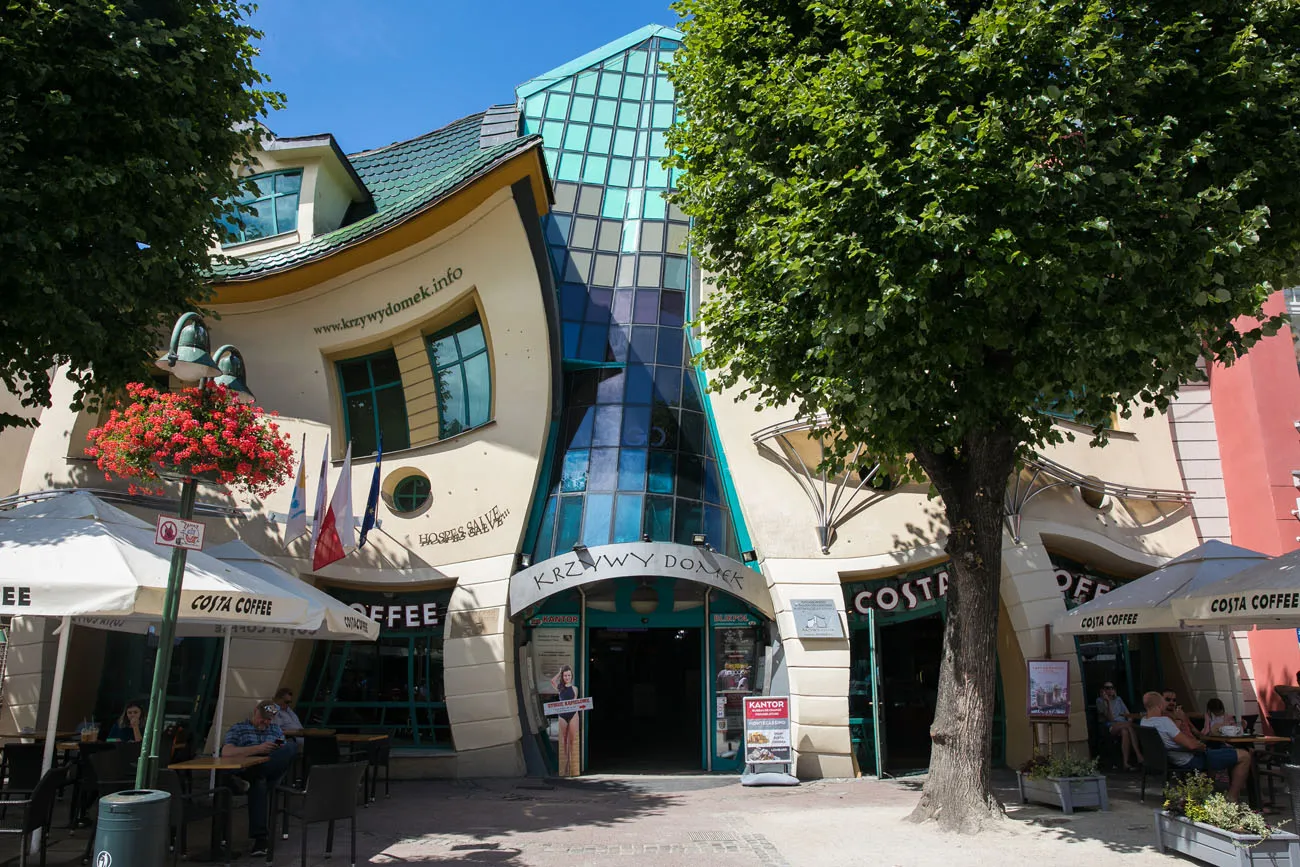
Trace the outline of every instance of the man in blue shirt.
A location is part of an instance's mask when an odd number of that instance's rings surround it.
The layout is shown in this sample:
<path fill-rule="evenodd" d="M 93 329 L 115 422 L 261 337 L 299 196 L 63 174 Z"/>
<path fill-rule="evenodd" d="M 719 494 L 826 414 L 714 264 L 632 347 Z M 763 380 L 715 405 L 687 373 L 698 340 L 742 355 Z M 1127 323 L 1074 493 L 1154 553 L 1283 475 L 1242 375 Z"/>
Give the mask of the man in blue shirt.
<path fill-rule="evenodd" d="M 297 743 L 286 742 L 283 731 L 273 721 L 280 708 L 274 701 L 260 701 L 247 720 L 236 723 L 227 731 L 221 753 L 224 758 L 238 758 L 265 756 L 268 760 L 243 770 L 236 779 L 236 788 L 247 788 L 249 813 L 248 824 L 252 844 L 251 855 L 265 854 L 268 846 L 268 826 L 269 794 L 292 764 L 297 752 Z"/>

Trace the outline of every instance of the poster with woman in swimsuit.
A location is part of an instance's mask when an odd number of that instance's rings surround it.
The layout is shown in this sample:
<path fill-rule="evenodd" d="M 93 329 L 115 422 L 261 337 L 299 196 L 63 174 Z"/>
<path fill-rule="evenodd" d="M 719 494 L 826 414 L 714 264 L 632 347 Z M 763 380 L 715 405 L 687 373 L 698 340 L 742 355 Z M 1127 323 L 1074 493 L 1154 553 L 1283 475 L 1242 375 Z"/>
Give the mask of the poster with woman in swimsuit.
<path fill-rule="evenodd" d="M 579 743 L 580 720 L 576 711 L 558 714 L 558 775 L 562 777 L 571 777 L 581 775 Z M 565 663 L 552 677 L 550 681 L 556 692 L 558 701 L 566 701 L 578 698 L 579 693 L 573 667 Z"/>

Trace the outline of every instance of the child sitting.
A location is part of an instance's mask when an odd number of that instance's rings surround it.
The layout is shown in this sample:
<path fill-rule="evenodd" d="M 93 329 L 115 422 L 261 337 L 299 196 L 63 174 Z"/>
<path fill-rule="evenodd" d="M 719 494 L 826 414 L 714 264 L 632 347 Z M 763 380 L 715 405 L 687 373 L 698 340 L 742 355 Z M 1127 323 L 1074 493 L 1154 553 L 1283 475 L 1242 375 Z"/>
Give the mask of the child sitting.
<path fill-rule="evenodd" d="M 1227 714 L 1223 702 L 1217 698 L 1211 698 L 1206 703 L 1206 711 L 1202 734 L 1207 735 L 1219 734 L 1222 726 L 1236 724 L 1235 718 L 1231 715 Z"/>

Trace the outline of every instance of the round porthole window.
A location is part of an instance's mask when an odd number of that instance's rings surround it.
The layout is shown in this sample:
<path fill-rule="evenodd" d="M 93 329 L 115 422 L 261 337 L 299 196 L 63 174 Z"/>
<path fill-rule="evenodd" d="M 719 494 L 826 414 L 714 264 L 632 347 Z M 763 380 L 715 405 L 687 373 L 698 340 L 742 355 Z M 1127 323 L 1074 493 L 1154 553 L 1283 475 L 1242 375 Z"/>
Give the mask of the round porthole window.
<path fill-rule="evenodd" d="M 394 511 L 400 514 L 407 514 L 415 512 L 423 508 L 429 501 L 431 497 L 431 485 L 429 479 L 422 475 L 410 475 L 400 480 L 393 490 L 392 498 Z"/>

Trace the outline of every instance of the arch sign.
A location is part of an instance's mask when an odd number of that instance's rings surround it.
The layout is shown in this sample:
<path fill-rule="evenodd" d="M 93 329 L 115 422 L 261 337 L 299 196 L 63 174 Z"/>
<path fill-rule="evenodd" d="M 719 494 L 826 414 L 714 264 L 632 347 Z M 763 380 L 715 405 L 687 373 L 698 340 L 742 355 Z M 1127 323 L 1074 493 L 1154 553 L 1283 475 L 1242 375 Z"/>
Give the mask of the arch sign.
<path fill-rule="evenodd" d="M 766 581 L 762 575 L 739 561 L 714 551 L 687 545 L 637 542 L 607 545 L 561 554 L 515 573 L 511 578 L 509 596 L 511 617 L 554 594 L 587 584 L 615 578 L 653 576 L 680 578 L 711 586 L 740 598 L 770 618 L 776 619 Z"/>

